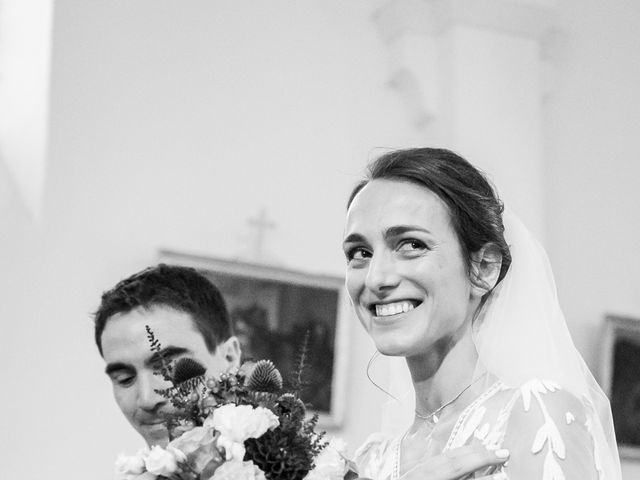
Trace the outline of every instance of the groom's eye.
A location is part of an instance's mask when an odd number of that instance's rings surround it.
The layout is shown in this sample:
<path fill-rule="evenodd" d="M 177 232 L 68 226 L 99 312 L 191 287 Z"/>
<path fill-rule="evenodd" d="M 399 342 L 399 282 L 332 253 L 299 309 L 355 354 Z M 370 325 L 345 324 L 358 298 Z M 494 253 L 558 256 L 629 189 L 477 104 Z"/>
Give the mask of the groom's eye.
<path fill-rule="evenodd" d="M 184 357 L 184 355 L 178 354 L 170 354 L 166 355 L 163 355 L 162 359 L 156 359 L 148 365 L 155 372 L 159 374 L 163 371 L 164 368 L 168 368 L 170 370 L 174 367 L 177 361 Z"/>
<path fill-rule="evenodd" d="M 119 372 L 121 373 L 116 373 L 111 376 L 111 379 L 114 384 L 125 387 L 131 385 L 135 379 L 135 374 L 128 372 Z"/>
<path fill-rule="evenodd" d="M 171 362 L 165 359 L 165 361 L 164 362 L 159 360 L 153 362 L 149 365 L 152 370 L 157 372 L 161 371 L 164 365 L 169 363 Z"/>
<path fill-rule="evenodd" d="M 127 386 L 133 383 L 135 376 L 131 375 L 128 375 L 124 377 L 118 379 L 117 382 L 120 386 Z"/>

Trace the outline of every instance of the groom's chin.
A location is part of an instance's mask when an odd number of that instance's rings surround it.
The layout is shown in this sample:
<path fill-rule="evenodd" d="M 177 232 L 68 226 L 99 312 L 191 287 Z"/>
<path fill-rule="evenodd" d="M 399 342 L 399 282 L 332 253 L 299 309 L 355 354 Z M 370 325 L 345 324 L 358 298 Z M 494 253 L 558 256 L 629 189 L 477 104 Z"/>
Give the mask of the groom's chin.
<path fill-rule="evenodd" d="M 169 441 L 169 435 L 166 426 L 163 424 L 158 424 L 154 425 L 143 425 L 138 428 L 139 433 L 141 434 L 150 448 L 156 445 L 160 446 L 164 448 L 168 445 Z"/>

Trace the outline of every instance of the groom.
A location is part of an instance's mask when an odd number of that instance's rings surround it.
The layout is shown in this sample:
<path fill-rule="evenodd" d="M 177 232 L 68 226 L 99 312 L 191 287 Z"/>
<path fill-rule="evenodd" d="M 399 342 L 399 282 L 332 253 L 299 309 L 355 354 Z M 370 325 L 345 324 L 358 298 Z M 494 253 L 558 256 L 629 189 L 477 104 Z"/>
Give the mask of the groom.
<path fill-rule="evenodd" d="M 145 440 L 149 446 L 156 445 L 166 446 L 169 440 L 163 418 L 174 409 L 170 402 L 155 391 L 171 386 L 157 374 L 163 358 L 169 362 L 183 358 L 191 358 L 206 368 L 208 375 L 215 375 L 239 365 L 241 352 L 238 340 L 233 334 L 232 327 L 223 297 L 216 287 L 194 269 L 160 264 L 137 273 L 121 281 L 113 288 L 103 294 L 100 306 L 95 315 L 95 341 L 106 364 L 105 371 L 112 383 L 115 400 L 129 422 Z M 161 352 L 151 351 L 147 331 L 147 326 L 161 345 Z"/>

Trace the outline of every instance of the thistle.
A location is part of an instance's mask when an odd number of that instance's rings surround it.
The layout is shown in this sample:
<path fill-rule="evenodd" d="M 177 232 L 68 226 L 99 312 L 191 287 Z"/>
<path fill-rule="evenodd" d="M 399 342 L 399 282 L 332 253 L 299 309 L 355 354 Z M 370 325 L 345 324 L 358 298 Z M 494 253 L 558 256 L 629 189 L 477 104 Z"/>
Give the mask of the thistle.
<path fill-rule="evenodd" d="M 282 420 L 281 425 L 282 423 L 283 428 L 299 428 L 303 423 L 306 413 L 306 408 L 304 403 L 300 398 L 293 394 L 289 393 L 286 393 L 278 398 L 275 411 Z"/>
<path fill-rule="evenodd" d="M 202 376 L 206 373 L 206 368 L 198 362 L 190 358 L 183 358 L 177 361 L 173 369 L 173 382 L 175 386 L 194 378 Z"/>
<path fill-rule="evenodd" d="M 251 390 L 258 392 L 263 392 L 276 393 L 282 390 L 283 386 L 282 376 L 271 361 L 267 360 L 259 360 L 256 364 L 247 382 L 247 387 Z"/>

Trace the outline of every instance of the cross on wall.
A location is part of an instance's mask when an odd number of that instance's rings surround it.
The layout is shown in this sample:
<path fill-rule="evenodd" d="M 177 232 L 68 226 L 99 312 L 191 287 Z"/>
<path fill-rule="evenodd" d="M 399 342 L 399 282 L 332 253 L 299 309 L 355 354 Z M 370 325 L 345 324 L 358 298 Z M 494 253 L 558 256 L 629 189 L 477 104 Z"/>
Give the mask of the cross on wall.
<path fill-rule="evenodd" d="M 249 218 L 247 222 L 252 230 L 252 245 L 253 249 L 252 254 L 253 259 L 257 261 L 262 261 L 266 260 L 267 249 L 266 248 L 266 238 L 269 230 L 275 229 L 276 225 L 273 221 L 269 220 L 266 210 L 263 206 L 257 216 Z"/>

